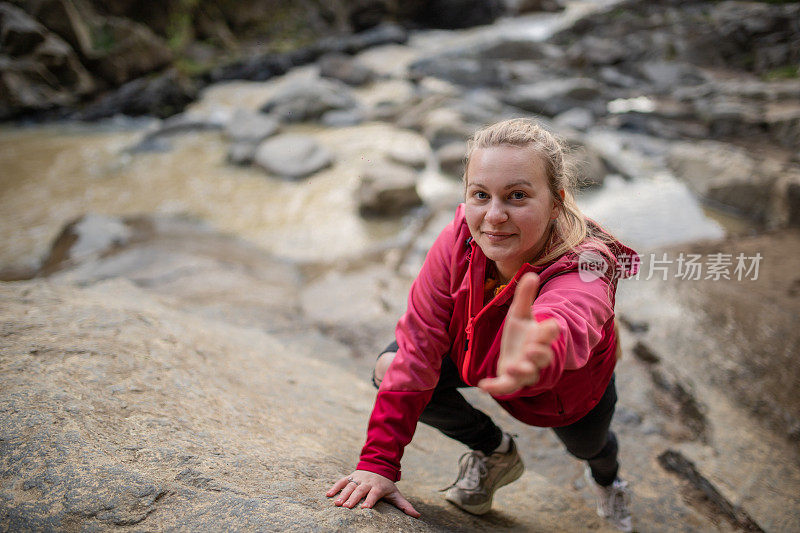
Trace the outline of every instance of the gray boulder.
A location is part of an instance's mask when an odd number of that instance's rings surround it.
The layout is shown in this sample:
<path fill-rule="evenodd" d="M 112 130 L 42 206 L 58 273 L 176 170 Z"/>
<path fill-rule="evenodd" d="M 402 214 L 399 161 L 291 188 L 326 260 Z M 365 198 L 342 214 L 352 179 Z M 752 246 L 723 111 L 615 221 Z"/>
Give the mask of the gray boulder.
<path fill-rule="evenodd" d="M 595 119 L 594 115 L 590 110 L 583 108 L 572 108 L 557 115 L 554 119 L 554 123 L 561 128 L 569 128 L 581 131 L 585 131 L 589 129 L 594 125 Z"/>
<path fill-rule="evenodd" d="M 258 148 L 258 143 L 254 143 L 249 141 L 238 141 L 230 144 L 227 153 L 227 161 L 232 164 L 240 166 L 246 166 L 252 164 L 254 161 L 256 152 Z"/>
<path fill-rule="evenodd" d="M 595 100 L 601 96 L 600 85 L 595 81 L 588 78 L 570 78 L 566 79 L 555 79 L 527 85 L 517 86 L 505 94 L 503 98 L 505 102 L 528 111 L 553 116 L 575 107 L 597 107 Z"/>
<path fill-rule="evenodd" d="M 773 187 L 781 167 L 768 160 L 760 161 L 752 157 L 743 150 L 729 145 L 712 141 L 689 143 L 675 143 L 670 147 L 667 160 L 670 167 L 677 176 L 685 180 L 691 188 L 703 198 L 736 210 L 758 221 L 767 221 L 772 204 Z"/>
<path fill-rule="evenodd" d="M 96 86 L 91 76 L 81 63 L 75 51 L 62 39 L 31 18 L 23 11 L 7 3 L 1 3 L 0 8 L 0 42 L 2 46 L 0 54 L 0 119 L 9 118 L 19 112 L 41 110 L 59 106 L 75 105 L 81 97 L 94 91 Z"/>
<path fill-rule="evenodd" d="M 375 78 L 375 72 L 365 65 L 361 64 L 350 56 L 343 54 L 326 54 L 317 61 L 320 68 L 320 75 L 326 78 L 331 78 L 353 86 L 361 86 L 367 84 Z"/>
<path fill-rule="evenodd" d="M 411 76 L 420 79 L 426 76 L 437 77 L 458 85 L 473 87 L 500 87 L 507 81 L 507 74 L 500 64 L 493 60 L 484 60 L 466 57 L 455 57 L 442 55 L 437 57 L 420 59 L 409 66 L 409 72 Z"/>
<path fill-rule="evenodd" d="M 630 51 L 617 40 L 597 37 L 589 35 L 574 43 L 567 51 L 567 56 L 573 65 L 611 65 L 622 61 L 629 57 Z"/>
<path fill-rule="evenodd" d="M 280 90 L 261 107 L 261 112 L 270 113 L 284 122 L 300 122 L 317 120 L 325 113 L 332 110 L 345 110 L 355 108 L 357 103 L 348 86 L 338 80 L 320 79 L 311 81 L 300 81 L 289 84 Z"/>
<path fill-rule="evenodd" d="M 366 167 L 362 173 L 360 185 L 356 195 L 360 213 L 364 216 L 386 217 L 401 215 L 411 208 L 421 205 L 422 201 L 416 189 L 417 175 L 411 168 L 389 163 L 380 163 Z"/>
<path fill-rule="evenodd" d="M 228 122 L 225 128 L 225 134 L 232 142 L 247 142 L 252 144 L 256 144 L 277 132 L 279 127 L 278 121 L 274 118 L 266 114 L 254 112 L 242 109 L 237 109 Z"/>
<path fill-rule="evenodd" d="M 325 126 L 332 127 L 340 127 L 353 126 L 364 122 L 366 115 L 365 111 L 362 109 L 357 107 L 350 109 L 336 109 L 325 112 L 320 119 L 320 123 Z"/>
<path fill-rule="evenodd" d="M 698 68 L 686 63 L 671 61 L 647 61 L 639 64 L 638 67 L 640 74 L 654 85 L 659 91 L 669 91 L 678 86 L 685 86 L 698 85 L 704 82 L 706 78 Z"/>
<path fill-rule="evenodd" d="M 454 142 L 447 144 L 436 150 L 435 154 L 441 171 L 446 174 L 460 179 L 463 175 L 465 170 L 465 156 L 466 146 L 464 142 Z"/>
<path fill-rule="evenodd" d="M 319 143 L 312 137 L 294 134 L 282 134 L 266 140 L 258 146 L 254 158 L 255 163 L 274 175 L 290 179 L 299 179 L 310 175 L 329 166 L 333 163 L 333 154 L 325 147 Z"/>
<path fill-rule="evenodd" d="M 430 153 L 430 146 L 426 143 L 422 146 L 416 143 L 396 143 L 391 146 L 387 154 L 390 161 L 419 170 L 426 166 Z"/>

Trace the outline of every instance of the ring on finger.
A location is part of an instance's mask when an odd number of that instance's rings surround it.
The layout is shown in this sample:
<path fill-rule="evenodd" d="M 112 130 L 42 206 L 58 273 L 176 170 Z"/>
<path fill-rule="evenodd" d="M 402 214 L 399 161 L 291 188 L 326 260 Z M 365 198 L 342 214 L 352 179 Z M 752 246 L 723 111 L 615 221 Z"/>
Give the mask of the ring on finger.
<path fill-rule="evenodd" d="M 348 483 L 355 483 L 358 487 L 360 484 L 361 483 L 355 480 L 351 477 L 347 479 Z"/>

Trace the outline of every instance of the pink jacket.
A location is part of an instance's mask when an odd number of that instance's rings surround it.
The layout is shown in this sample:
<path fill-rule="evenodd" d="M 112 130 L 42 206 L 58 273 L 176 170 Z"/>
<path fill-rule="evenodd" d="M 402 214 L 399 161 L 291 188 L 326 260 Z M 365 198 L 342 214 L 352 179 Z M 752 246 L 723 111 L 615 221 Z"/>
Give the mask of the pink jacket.
<path fill-rule="evenodd" d="M 536 272 L 540 277 L 540 290 L 532 309 L 537 320 L 554 318 L 560 327 L 560 334 L 552 346 L 554 353 L 553 363 L 543 370 L 537 383 L 510 395 L 495 397 L 499 404 L 514 417 L 527 424 L 546 427 L 568 425 L 580 419 L 596 405 L 608 384 L 615 366 L 614 299 L 617 279 L 635 272 L 639 256 L 617 242 L 612 251 L 617 257 L 617 263 L 609 268 L 610 275 L 585 282 L 579 276 L 577 255 L 567 254 L 548 264 L 539 266 L 524 265 L 505 288 L 489 304 L 483 305 L 487 259 L 480 248 L 472 241 L 461 204 L 452 223 L 443 230 L 428 253 L 424 264 L 410 291 L 407 310 L 398 323 L 395 334 L 400 349 L 381 383 L 368 427 L 367 437 L 357 468 L 377 473 L 397 482 L 400 477 L 400 461 L 405 447 L 412 439 L 419 417 L 430 399 L 438 380 L 443 357 L 449 356 L 456 364 L 462 378 L 468 385 L 476 385 L 481 378 L 495 376 L 503 325 L 518 279 L 527 272 Z"/>

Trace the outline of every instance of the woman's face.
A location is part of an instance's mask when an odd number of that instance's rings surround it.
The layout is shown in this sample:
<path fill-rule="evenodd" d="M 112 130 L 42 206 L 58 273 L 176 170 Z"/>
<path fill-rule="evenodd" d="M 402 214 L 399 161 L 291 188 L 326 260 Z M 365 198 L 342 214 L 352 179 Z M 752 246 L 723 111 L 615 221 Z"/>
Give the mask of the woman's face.
<path fill-rule="evenodd" d="M 549 190 L 543 160 L 532 147 L 519 147 L 503 145 L 473 150 L 466 173 L 466 218 L 472 237 L 488 258 L 494 261 L 502 278 L 506 281 L 513 277 L 523 264 L 534 259 L 542 250 L 549 236 L 550 222 L 558 216 L 558 208 Z"/>

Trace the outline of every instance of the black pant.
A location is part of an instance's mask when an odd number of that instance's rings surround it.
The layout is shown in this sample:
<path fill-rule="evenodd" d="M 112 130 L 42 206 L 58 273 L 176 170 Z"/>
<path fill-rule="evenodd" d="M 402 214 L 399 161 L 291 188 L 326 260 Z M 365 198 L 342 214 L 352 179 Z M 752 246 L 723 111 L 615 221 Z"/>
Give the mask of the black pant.
<path fill-rule="evenodd" d="M 446 356 L 443 360 L 440 378 L 430 401 L 420 417 L 420 421 L 437 429 L 447 436 L 459 441 L 471 449 L 488 454 L 498 447 L 502 438 L 502 432 L 487 415 L 467 402 L 457 389 L 468 387 L 461 379 L 454 362 Z M 617 459 L 618 447 L 616 436 L 609 428 L 617 398 L 613 375 L 599 403 L 586 415 L 575 423 L 566 426 L 552 428 L 572 456 L 587 461 L 594 478 L 600 485 L 609 486 L 616 478 L 619 467 Z M 399 348 L 394 341 L 383 352 L 396 352 Z"/>

